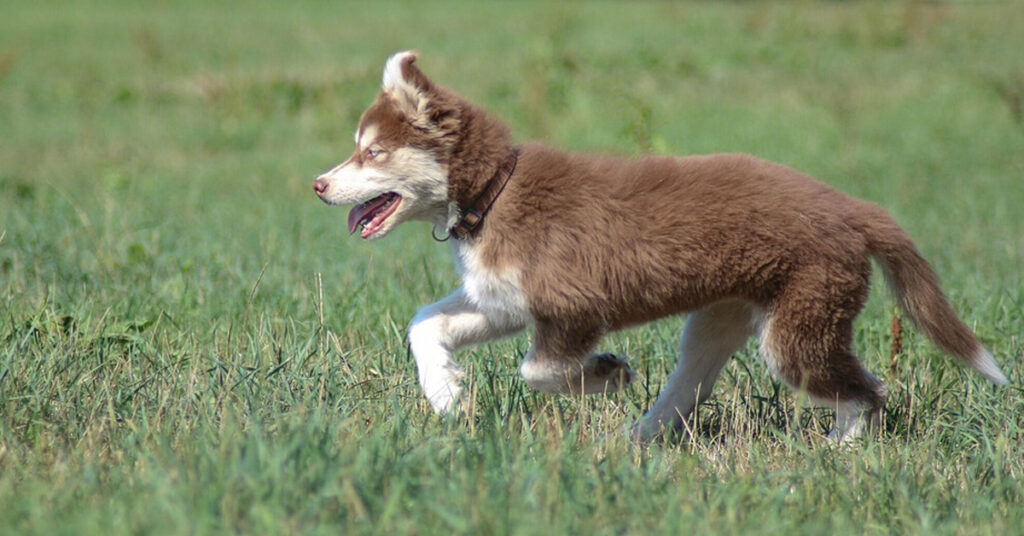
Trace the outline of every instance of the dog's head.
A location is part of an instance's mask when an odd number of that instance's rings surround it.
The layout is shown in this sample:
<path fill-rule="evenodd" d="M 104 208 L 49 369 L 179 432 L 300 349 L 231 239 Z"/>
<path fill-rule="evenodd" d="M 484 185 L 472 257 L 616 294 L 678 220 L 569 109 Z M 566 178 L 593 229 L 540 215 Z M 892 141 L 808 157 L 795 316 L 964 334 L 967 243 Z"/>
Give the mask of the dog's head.
<path fill-rule="evenodd" d="M 382 238 L 404 220 L 415 219 L 448 225 L 457 218 L 457 208 L 448 197 L 448 163 L 458 138 L 463 106 L 457 97 L 431 82 L 415 65 L 416 53 L 405 51 L 390 57 L 384 67 L 382 90 L 374 102 L 364 113 L 355 134 L 356 146 L 352 156 L 314 181 L 314 190 L 323 201 L 332 205 L 355 205 L 349 213 L 348 224 L 350 234 L 360 227 L 362 239 Z"/>

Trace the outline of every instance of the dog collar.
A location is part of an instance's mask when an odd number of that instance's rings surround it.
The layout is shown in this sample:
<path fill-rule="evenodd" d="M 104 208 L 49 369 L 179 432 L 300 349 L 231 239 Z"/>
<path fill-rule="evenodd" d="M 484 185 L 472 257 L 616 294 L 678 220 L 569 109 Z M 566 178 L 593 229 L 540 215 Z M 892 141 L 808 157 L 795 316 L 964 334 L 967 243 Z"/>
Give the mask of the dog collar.
<path fill-rule="evenodd" d="M 520 150 L 514 147 L 510 154 L 491 177 L 483 191 L 468 207 L 461 210 L 462 216 L 448 231 L 450 237 L 462 240 L 473 236 L 486 215 L 509 181 L 516 167 Z"/>

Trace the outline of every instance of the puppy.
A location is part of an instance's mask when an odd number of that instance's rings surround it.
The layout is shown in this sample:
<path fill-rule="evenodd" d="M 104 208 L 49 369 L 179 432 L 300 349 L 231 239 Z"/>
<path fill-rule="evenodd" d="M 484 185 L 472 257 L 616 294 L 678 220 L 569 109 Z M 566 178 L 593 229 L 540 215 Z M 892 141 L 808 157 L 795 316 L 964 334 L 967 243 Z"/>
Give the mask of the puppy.
<path fill-rule="evenodd" d="M 853 321 L 867 300 L 872 257 L 878 261 L 905 314 L 938 346 L 998 385 L 1008 382 L 993 358 L 951 309 L 933 272 L 904 231 L 878 206 L 848 197 L 792 169 L 743 154 L 625 159 L 569 153 L 539 144 L 513 145 L 508 127 L 479 108 L 430 80 L 417 66 L 414 52 L 399 52 L 384 67 L 382 91 L 361 117 L 352 156 L 314 181 L 314 192 L 329 205 L 352 205 L 347 228 L 365 239 L 380 239 L 405 220 L 425 220 L 450 241 L 463 286 L 439 302 L 424 307 L 412 321 L 408 336 L 424 393 L 437 413 L 450 413 L 460 406 L 462 370 L 451 356 L 458 348 L 507 336 L 533 325 L 535 338 L 519 369 L 529 386 L 550 393 L 602 393 L 624 388 L 635 376 L 624 358 L 594 350 L 604 334 L 674 314 L 688 313 L 677 366 L 654 405 L 631 430 L 636 439 L 651 439 L 666 429 L 678 428 L 709 393 L 726 360 L 754 336 L 772 373 L 817 403 L 837 410 L 832 438 L 842 442 L 857 437 L 884 406 L 886 387 L 863 367 L 851 349 Z"/>

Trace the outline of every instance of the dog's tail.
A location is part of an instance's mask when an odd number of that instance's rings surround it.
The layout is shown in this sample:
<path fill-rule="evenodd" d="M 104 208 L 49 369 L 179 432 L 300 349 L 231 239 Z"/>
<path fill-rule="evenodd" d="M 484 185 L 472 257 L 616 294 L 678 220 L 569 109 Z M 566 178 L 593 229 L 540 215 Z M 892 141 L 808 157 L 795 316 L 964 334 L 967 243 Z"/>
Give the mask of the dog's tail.
<path fill-rule="evenodd" d="M 881 265 L 887 282 L 903 310 L 916 326 L 943 350 L 956 357 L 997 385 L 1004 385 L 1008 382 L 990 352 L 984 348 L 970 329 L 960 321 L 941 290 L 937 276 L 917 250 L 911 239 L 885 211 L 874 205 L 868 204 L 868 219 L 862 222 L 862 228 L 872 254 Z"/>

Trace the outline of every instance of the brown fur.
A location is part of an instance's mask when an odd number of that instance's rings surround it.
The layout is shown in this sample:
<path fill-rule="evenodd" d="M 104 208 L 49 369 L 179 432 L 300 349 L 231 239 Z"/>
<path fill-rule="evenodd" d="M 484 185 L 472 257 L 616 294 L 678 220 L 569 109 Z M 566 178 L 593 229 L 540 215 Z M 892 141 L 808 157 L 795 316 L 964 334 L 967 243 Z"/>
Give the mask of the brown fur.
<path fill-rule="evenodd" d="M 481 231 L 484 259 L 497 271 L 507 263 L 523 270 L 522 283 L 538 326 L 538 339 L 555 338 L 538 349 L 590 346 L 605 332 L 702 307 L 726 298 L 740 298 L 756 303 L 768 312 L 772 348 L 782 359 L 777 370 L 787 381 L 822 398 L 864 398 L 876 403 L 876 381 L 867 378 L 849 351 L 852 321 L 867 297 L 870 270 L 868 240 L 859 230 L 866 203 L 855 201 L 783 166 L 737 155 L 627 160 L 576 156 L 533 144 L 524 147 L 518 170 Z"/>
<path fill-rule="evenodd" d="M 775 373 L 820 400 L 858 401 L 871 411 L 883 406 L 885 387 L 861 366 L 851 349 L 853 321 L 867 300 L 872 256 L 880 261 L 903 309 L 920 329 L 946 351 L 978 369 L 983 348 L 968 328 L 958 320 L 939 288 L 937 278 L 902 229 L 878 206 L 849 197 L 788 167 L 744 155 L 620 158 L 575 154 L 534 143 L 523 145 L 515 171 L 472 241 L 485 268 L 497 273 L 516 269 L 536 330 L 536 342 L 529 358 L 543 362 L 591 365 L 596 374 L 612 374 L 617 362 L 607 356 L 589 357 L 603 334 L 670 315 L 700 310 L 726 300 L 748 302 L 761 316 L 762 346 Z M 426 78 L 409 57 L 402 65 L 402 74 L 427 95 L 425 107 L 383 93 L 365 114 L 363 124 L 373 123 L 382 129 L 381 144 L 427 149 L 447 167 L 450 199 L 462 206 L 479 193 L 512 148 L 507 126 Z"/>

